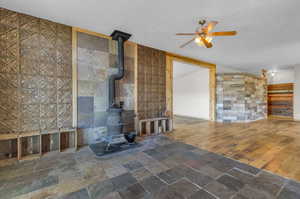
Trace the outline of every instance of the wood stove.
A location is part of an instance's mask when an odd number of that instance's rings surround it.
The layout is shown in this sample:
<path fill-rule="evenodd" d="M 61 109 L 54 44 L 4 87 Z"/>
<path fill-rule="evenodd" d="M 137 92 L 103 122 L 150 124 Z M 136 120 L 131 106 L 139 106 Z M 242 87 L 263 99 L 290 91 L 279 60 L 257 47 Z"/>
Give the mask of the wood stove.
<path fill-rule="evenodd" d="M 109 106 L 107 112 L 108 112 L 107 123 L 107 129 L 108 135 L 102 139 L 107 143 L 106 150 L 109 150 L 109 147 L 114 144 L 120 144 L 125 143 L 129 140 L 127 139 L 128 135 L 125 137 L 122 131 L 124 125 L 122 120 L 123 104 L 122 102 L 117 103 L 116 100 L 116 92 L 115 94 L 116 82 L 117 80 L 121 80 L 124 76 L 124 42 L 130 38 L 130 34 L 115 30 L 111 35 L 112 39 L 117 41 L 118 51 L 118 59 L 117 61 L 118 73 L 114 74 L 109 77 Z M 132 132 L 129 137 L 135 137 Z"/>

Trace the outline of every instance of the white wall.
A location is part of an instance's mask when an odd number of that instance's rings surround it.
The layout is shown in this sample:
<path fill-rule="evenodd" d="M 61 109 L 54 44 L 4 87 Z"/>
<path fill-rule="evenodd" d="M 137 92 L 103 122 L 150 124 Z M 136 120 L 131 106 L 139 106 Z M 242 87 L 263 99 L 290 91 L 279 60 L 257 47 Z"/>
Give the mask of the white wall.
<path fill-rule="evenodd" d="M 204 68 L 196 66 L 189 64 L 177 62 L 173 62 L 173 111 L 175 115 L 179 115 L 205 119 L 209 120 L 209 69 Z"/>
<path fill-rule="evenodd" d="M 300 120 L 300 65 L 296 65 L 298 66 L 295 66 L 295 76 L 294 80 L 295 78 L 294 85 L 294 119 L 296 120 Z"/>
<path fill-rule="evenodd" d="M 294 83 L 295 77 L 295 73 L 294 68 L 290 68 L 292 69 L 287 69 L 269 70 L 268 73 L 268 84 L 277 84 L 290 83 Z"/>

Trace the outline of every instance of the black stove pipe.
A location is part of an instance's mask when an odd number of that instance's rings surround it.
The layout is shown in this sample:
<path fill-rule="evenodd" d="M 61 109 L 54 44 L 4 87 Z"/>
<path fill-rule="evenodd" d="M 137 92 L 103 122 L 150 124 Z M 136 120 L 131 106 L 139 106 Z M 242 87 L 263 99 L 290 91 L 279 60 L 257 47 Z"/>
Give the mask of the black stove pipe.
<path fill-rule="evenodd" d="M 115 81 L 118 80 L 122 79 L 124 76 L 124 42 L 130 38 L 131 36 L 130 34 L 115 30 L 111 35 L 112 39 L 117 41 L 118 49 L 118 57 L 117 61 L 118 73 L 116 74 L 111 75 L 109 78 L 109 108 L 121 108 L 120 106 L 116 104 L 116 100 L 115 95 L 116 97 L 115 88 Z"/>

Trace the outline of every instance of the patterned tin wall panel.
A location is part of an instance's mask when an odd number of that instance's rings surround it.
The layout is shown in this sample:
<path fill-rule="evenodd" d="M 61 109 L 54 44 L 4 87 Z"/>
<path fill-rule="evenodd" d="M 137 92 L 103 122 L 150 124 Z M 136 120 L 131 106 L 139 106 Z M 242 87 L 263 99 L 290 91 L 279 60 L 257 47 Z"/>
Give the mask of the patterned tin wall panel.
<path fill-rule="evenodd" d="M 138 111 L 137 109 L 139 119 L 153 118 L 162 116 L 166 110 L 166 63 L 165 52 L 161 51 L 151 48 L 139 45 L 138 48 Z"/>
<path fill-rule="evenodd" d="M 71 39 L 72 35 L 70 27 L 34 17 L 0 8 L 0 93 L 0 115 L 1 119 L 0 124 L 0 133 L 6 133 L 16 131 L 49 130 L 64 127 L 70 127 L 72 124 L 72 83 L 71 77 L 72 73 Z"/>

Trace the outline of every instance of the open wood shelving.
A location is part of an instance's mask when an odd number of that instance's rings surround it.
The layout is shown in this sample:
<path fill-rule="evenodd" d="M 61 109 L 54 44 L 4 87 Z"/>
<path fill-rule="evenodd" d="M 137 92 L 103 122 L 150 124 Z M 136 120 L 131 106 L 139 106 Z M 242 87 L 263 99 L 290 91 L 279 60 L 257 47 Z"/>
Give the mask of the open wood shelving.
<path fill-rule="evenodd" d="M 268 118 L 271 119 L 293 120 L 293 106 L 294 86 L 291 82 L 286 84 L 278 84 L 268 85 Z"/>
<path fill-rule="evenodd" d="M 10 164 L 16 161 L 18 156 L 18 140 L 17 136 L 9 134 L 1 134 L 0 137 L 0 141 L 1 149 L 0 154 L 1 152 L 0 162 L 0 166 L 4 166 L 8 164 Z M 9 147 L 4 147 L 7 146 Z"/>
<path fill-rule="evenodd" d="M 55 152 L 53 151 L 61 152 L 65 152 L 76 151 L 78 146 L 77 139 L 78 134 L 77 133 L 77 129 L 62 129 L 47 131 L 37 131 L 17 133 L 0 134 L 0 142 L 16 142 L 15 151 L 11 149 L 11 152 L 7 152 L 4 154 L 8 154 L 8 158 L 0 159 L 0 166 L 8 165 L 17 161 L 20 161 L 37 159 L 50 152 Z"/>
<path fill-rule="evenodd" d="M 138 134 L 139 136 L 146 135 L 158 134 L 168 132 L 173 130 L 173 120 L 167 117 L 159 117 L 161 118 L 156 118 L 140 120 L 138 126 Z"/>

